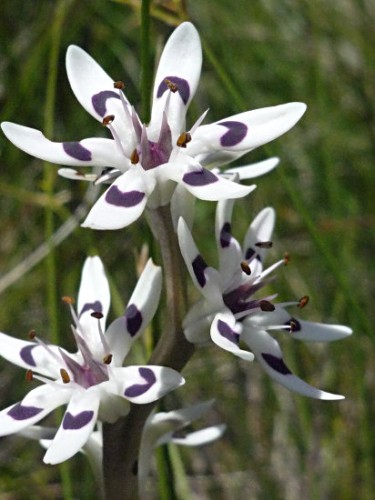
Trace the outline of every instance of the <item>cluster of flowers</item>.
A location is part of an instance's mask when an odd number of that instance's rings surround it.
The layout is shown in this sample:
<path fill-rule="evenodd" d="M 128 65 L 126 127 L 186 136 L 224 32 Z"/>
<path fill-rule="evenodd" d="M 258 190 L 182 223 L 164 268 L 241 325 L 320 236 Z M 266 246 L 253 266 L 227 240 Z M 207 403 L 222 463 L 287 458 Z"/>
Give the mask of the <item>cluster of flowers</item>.
<path fill-rule="evenodd" d="M 348 336 L 352 331 L 345 326 L 314 323 L 295 318 L 287 309 L 291 306 L 303 307 L 309 299 L 275 304 L 277 294 L 260 296 L 259 292 L 272 280 L 272 275 L 286 258 L 264 268 L 264 261 L 271 242 L 275 218 L 275 211 L 270 206 L 261 211 L 249 226 L 242 247 L 232 235 L 231 220 L 234 200 L 251 192 L 256 186 L 241 185 L 241 181 L 262 175 L 275 167 L 279 161 L 273 158 L 256 164 L 227 169 L 227 165 L 253 149 L 278 137 L 295 125 L 305 111 L 304 103 L 292 103 L 245 112 L 202 126 L 206 111 L 188 131 L 185 125 L 186 111 L 195 93 L 199 80 L 202 58 L 199 36 L 192 23 L 183 23 L 171 35 L 162 54 L 155 80 L 151 121 L 148 125 L 143 124 L 124 94 L 122 82 L 114 82 L 88 54 L 76 45 L 68 48 L 66 63 L 67 73 L 72 89 L 81 105 L 110 131 L 112 138 L 90 138 L 72 142 L 52 143 L 38 130 L 7 122 L 1 124 L 5 134 L 17 147 L 38 158 L 70 167 L 95 167 L 90 174 L 74 168 L 61 168 L 58 173 L 65 177 L 110 185 L 88 213 L 82 226 L 97 229 L 120 229 L 138 220 L 145 208 L 153 209 L 170 203 L 181 252 L 193 282 L 203 297 L 190 308 L 182 324 L 188 341 L 198 345 L 212 340 L 216 345 L 247 361 L 256 359 L 272 378 L 292 391 L 317 399 L 339 399 L 343 397 L 312 387 L 293 374 L 284 361 L 279 343 L 270 336 L 272 329 L 286 332 L 293 338 L 313 342 L 329 342 Z M 77 346 L 75 354 L 45 342 L 32 331 L 28 342 L 0 333 L 0 354 L 9 361 L 27 370 L 27 378 L 43 383 L 30 391 L 23 400 L 0 412 L 0 436 L 18 432 L 41 440 L 47 450 L 43 461 L 53 464 L 66 460 L 82 449 L 95 457 L 101 457 L 100 423 L 115 421 L 129 412 L 130 403 L 143 404 L 155 401 L 184 383 L 183 377 L 171 368 L 151 365 L 122 366 L 134 341 L 140 337 L 156 312 L 162 287 L 162 269 L 149 260 L 142 273 L 123 315 L 105 327 L 110 304 L 109 286 L 100 257 L 89 257 L 84 264 L 76 309 L 72 299 L 66 298 L 72 313 L 72 330 Z M 173 432 L 201 416 L 209 407 L 210 402 L 172 412 L 153 414 L 146 423 L 141 444 L 139 477 L 143 480 L 147 473 L 150 450 L 156 445 L 173 438 Z M 191 234 L 191 196 L 217 202 L 215 234 L 219 257 L 219 269 L 209 266 L 199 252 Z M 202 444 L 222 435 L 223 426 L 214 426 L 176 441 L 188 445 Z M 59 405 L 68 405 L 58 430 L 34 426 Z"/>

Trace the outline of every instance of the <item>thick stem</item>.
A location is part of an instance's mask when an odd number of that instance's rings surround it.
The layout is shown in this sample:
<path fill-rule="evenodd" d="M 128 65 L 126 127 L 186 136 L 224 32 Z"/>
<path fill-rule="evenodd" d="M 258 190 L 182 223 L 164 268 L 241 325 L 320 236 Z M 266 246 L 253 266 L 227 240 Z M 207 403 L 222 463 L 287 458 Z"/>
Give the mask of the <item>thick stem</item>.
<path fill-rule="evenodd" d="M 181 323 L 185 309 L 184 290 L 184 266 L 181 256 L 176 235 L 174 231 L 170 213 L 170 205 L 148 211 L 150 226 L 156 239 L 160 245 L 165 279 L 166 303 L 165 325 L 163 327 L 163 332 L 148 363 L 170 367 L 180 372 L 194 353 L 194 346 L 187 341 L 184 336 Z M 141 437 L 145 422 L 156 403 L 145 405 L 131 405 L 131 409 L 126 418 L 120 420 L 114 424 L 104 424 L 103 429 L 103 468 L 106 498 L 110 499 L 117 498 L 125 500 L 138 498 L 138 482 L 136 473 L 137 461 Z"/>

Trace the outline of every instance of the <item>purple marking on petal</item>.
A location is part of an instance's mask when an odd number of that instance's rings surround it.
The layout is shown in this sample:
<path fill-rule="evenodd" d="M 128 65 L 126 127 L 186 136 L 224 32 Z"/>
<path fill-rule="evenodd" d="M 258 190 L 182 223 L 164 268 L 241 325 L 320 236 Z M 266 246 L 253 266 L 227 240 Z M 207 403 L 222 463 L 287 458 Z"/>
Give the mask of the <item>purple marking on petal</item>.
<path fill-rule="evenodd" d="M 139 368 L 139 373 L 142 378 L 146 380 L 146 384 L 135 384 L 131 386 L 124 391 L 124 396 L 134 398 L 132 397 L 137 397 L 142 395 L 150 389 L 156 382 L 156 377 L 153 371 L 149 368 Z"/>
<path fill-rule="evenodd" d="M 222 248 L 225 248 L 230 246 L 230 242 L 232 238 L 231 231 L 231 224 L 227 221 L 223 226 L 220 232 L 220 244 Z"/>
<path fill-rule="evenodd" d="M 79 314 L 79 316 L 80 318 L 82 314 L 87 311 L 90 311 L 102 313 L 103 309 L 102 303 L 99 301 L 94 301 L 96 302 L 89 303 L 85 303 L 85 304 L 82 308 Z"/>
<path fill-rule="evenodd" d="M 91 151 L 84 147 L 78 142 L 64 142 L 63 141 L 62 146 L 66 154 L 67 154 L 73 158 L 78 160 L 81 161 L 90 161 L 92 160 L 92 156 Z"/>
<path fill-rule="evenodd" d="M 190 95 L 190 89 L 188 81 L 179 77 L 175 76 L 166 76 L 159 85 L 157 93 L 157 98 L 159 98 L 163 95 L 165 91 L 170 90 L 165 81 L 166 80 L 170 80 L 173 84 L 177 85 L 178 89 L 177 91 L 179 94 L 184 104 L 186 105 L 189 99 Z"/>
<path fill-rule="evenodd" d="M 95 413 L 91 410 L 89 411 L 83 411 L 73 416 L 70 412 L 66 412 L 62 423 L 64 430 L 77 430 L 82 428 L 88 424 L 92 419 Z"/>
<path fill-rule="evenodd" d="M 30 406 L 24 406 L 20 403 L 18 403 L 10 409 L 7 413 L 9 416 L 15 420 L 26 420 L 32 418 L 44 410 L 41 408 Z"/>
<path fill-rule="evenodd" d="M 20 350 L 20 357 L 23 361 L 31 366 L 36 366 L 36 363 L 32 355 L 32 350 L 38 345 L 34 344 L 32 345 L 28 345 L 24 347 Z"/>
<path fill-rule="evenodd" d="M 291 333 L 294 333 L 298 331 L 301 331 L 301 325 L 299 321 L 293 317 L 292 316 L 289 320 L 284 323 L 286 325 L 291 327 Z"/>
<path fill-rule="evenodd" d="M 120 207 L 129 208 L 135 206 L 141 202 L 145 196 L 145 193 L 136 190 L 125 192 L 120 191 L 117 186 L 113 185 L 108 190 L 105 196 L 106 202 L 112 205 Z"/>
<path fill-rule="evenodd" d="M 229 147 L 234 146 L 240 143 L 244 139 L 247 134 L 247 130 L 248 130 L 247 126 L 243 123 L 235 121 L 225 121 L 217 124 L 224 126 L 229 130 L 220 138 L 220 142 L 223 147 Z"/>
<path fill-rule="evenodd" d="M 107 113 L 106 103 L 107 99 L 112 98 L 120 99 L 120 98 L 119 94 L 114 91 L 108 91 L 102 91 L 92 96 L 92 104 L 94 108 L 95 111 L 102 117 L 104 117 Z"/>
<path fill-rule="evenodd" d="M 261 353 L 262 356 L 265 362 L 273 369 L 279 373 L 283 375 L 288 375 L 293 373 L 289 370 L 289 369 L 284 362 L 282 358 L 279 358 L 268 353 Z"/>
<path fill-rule="evenodd" d="M 238 346 L 239 342 L 240 335 L 238 333 L 231 329 L 229 325 L 223 321 L 222 320 L 218 320 L 217 326 L 219 334 L 231 342 Z"/>
<path fill-rule="evenodd" d="M 253 248 L 250 247 L 246 250 L 245 255 L 245 259 L 247 260 L 251 259 L 254 255 L 255 254 L 256 254 L 255 257 L 257 260 L 261 262 L 262 261 L 261 256 L 257 253 L 256 252 Z"/>
<path fill-rule="evenodd" d="M 206 278 L 204 272 L 207 267 L 208 267 L 202 256 L 199 253 L 196 258 L 192 261 L 192 265 L 193 271 L 199 284 L 202 288 L 205 286 L 206 282 Z"/>
<path fill-rule="evenodd" d="M 142 325 L 143 319 L 141 312 L 138 309 L 134 304 L 130 304 L 127 308 L 125 314 L 126 323 L 129 334 L 133 337 L 137 334 Z"/>
<path fill-rule="evenodd" d="M 219 181 L 218 177 L 208 170 L 203 168 L 200 170 L 194 171 L 184 174 L 182 181 L 187 184 L 193 186 L 203 186 L 217 182 Z"/>

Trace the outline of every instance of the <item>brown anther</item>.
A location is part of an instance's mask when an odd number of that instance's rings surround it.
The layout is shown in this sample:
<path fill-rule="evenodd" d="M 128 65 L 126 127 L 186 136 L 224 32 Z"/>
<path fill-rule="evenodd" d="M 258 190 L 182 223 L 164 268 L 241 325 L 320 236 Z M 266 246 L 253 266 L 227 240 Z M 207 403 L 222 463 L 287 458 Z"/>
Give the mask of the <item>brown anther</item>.
<path fill-rule="evenodd" d="M 298 326 L 295 320 L 290 320 L 289 324 L 290 326 L 290 332 L 295 332 L 297 330 Z"/>
<path fill-rule="evenodd" d="M 255 247 L 256 246 L 260 248 L 264 248 L 268 249 L 272 247 L 273 245 L 272 241 L 265 241 L 263 242 L 259 242 L 255 243 Z"/>
<path fill-rule="evenodd" d="M 102 123 L 103 126 L 107 126 L 111 124 L 114 121 L 115 117 L 114 115 L 108 115 L 103 118 Z"/>
<path fill-rule="evenodd" d="M 261 300 L 260 303 L 260 309 L 265 312 L 271 312 L 275 310 L 275 306 L 270 302 L 266 300 Z"/>
<path fill-rule="evenodd" d="M 27 370 L 25 376 L 26 383 L 27 382 L 31 382 L 33 379 L 33 374 L 32 370 Z"/>
<path fill-rule="evenodd" d="M 103 363 L 107 365 L 109 365 L 112 361 L 113 355 L 111 354 L 107 354 L 103 359 Z"/>
<path fill-rule="evenodd" d="M 309 297 L 308 296 L 304 296 L 300 298 L 298 306 L 299 308 L 303 308 L 307 305 L 309 301 Z"/>
<path fill-rule="evenodd" d="M 62 299 L 62 301 L 69 305 L 73 305 L 75 301 L 73 300 L 75 299 L 69 296 L 63 296 Z"/>
<path fill-rule="evenodd" d="M 113 83 L 114 88 L 121 90 L 124 89 L 125 85 L 123 81 L 117 81 Z"/>
<path fill-rule="evenodd" d="M 63 383 L 66 384 L 70 382 L 70 377 L 67 371 L 63 368 L 61 368 L 60 371 L 60 373 Z"/>
<path fill-rule="evenodd" d="M 290 257 L 289 253 L 285 252 L 284 257 L 284 265 L 288 265 L 290 261 Z"/>
<path fill-rule="evenodd" d="M 188 132 L 184 132 L 178 137 L 176 145 L 183 148 L 186 148 L 187 144 L 191 141 L 191 134 Z"/>
<path fill-rule="evenodd" d="M 130 157 L 130 159 L 131 163 L 134 164 L 134 165 L 139 163 L 139 155 L 136 149 L 135 148 Z"/>
<path fill-rule="evenodd" d="M 163 80 L 171 92 L 175 93 L 178 89 L 178 88 L 177 84 L 174 83 L 168 79 Z"/>
<path fill-rule="evenodd" d="M 103 318 L 103 314 L 102 313 L 98 311 L 95 311 L 91 313 L 91 316 L 97 319 L 101 319 Z"/>
<path fill-rule="evenodd" d="M 247 261 L 245 260 L 240 263 L 242 271 L 246 274 L 249 275 L 251 274 L 251 270 L 249 265 Z"/>
<path fill-rule="evenodd" d="M 34 340 L 36 336 L 36 331 L 33 329 L 28 332 L 28 337 L 30 340 Z"/>

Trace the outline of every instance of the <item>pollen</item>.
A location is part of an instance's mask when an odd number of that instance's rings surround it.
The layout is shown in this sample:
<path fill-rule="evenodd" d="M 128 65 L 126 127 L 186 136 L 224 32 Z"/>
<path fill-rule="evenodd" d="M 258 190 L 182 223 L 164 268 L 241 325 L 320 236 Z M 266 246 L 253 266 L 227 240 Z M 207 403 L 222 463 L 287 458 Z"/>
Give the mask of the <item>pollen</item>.
<path fill-rule="evenodd" d="M 167 86 L 172 93 L 174 93 L 178 91 L 178 86 L 170 80 L 169 79 L 165 79 L 164 81 Z"/>
<path fill-rule="evenodd" d="M 178 147 L 186 148 L 187 144 L 191 141 L 191 134 L 188 132 L 183 132 L 178 138 L 176 143 Z"/>
<path fill-rule="evenodd" d="M 251 270 L 249 265 L 247 261 L 245 260 L 243 260 L 240 265 L 242 270 L 245 274 L 249 275 L 251 274 Z"/>
<path fill-rule="evenodd" d="M 69 296 L 63 296 L 62 299 L 62 301 L 69 305 L 73 305 L 75 301 L 73 300 L 75 299 Z"/>
<path fill-rule="evenodd" d="M 113 87 L 120 90 L 124 89 L 125 85 L 124 82 L 119 80 L 119 81 L 114 82 L 113 86 L 115 86 Z"/>
<path fill-rule="evenodd" d="M 264 248 L 268 249 L 272 247 L 273 245 L 272 241 L 265 241 L 263 242 L 259 242 L 255 243 L 255 247 L 256 246 L 260 248 Z"/>
<path fill-rule="evenodd" d="M 136 149 L 135 148 L 130 157 L 130 159 L 131 163 L 134 164 L 134 165 L 139 163 L 139 155 Z"/>
<path fill-rule="evenodd" d="M 32 370 L 27 370 L 25 376 L 26 383 L 27 382 L 31 382 L 33 379 L 33 374 Z"/>
<path fill-rule="evenodd" d="M 309 301 L 309 297 L 308 296 L 304 296 L 300 298 L 298 306 L 299 308 L 303 308 L 307 305 Z"/>
<path fill-rule="evenodd" d="M 70 382 L 70 377 L 67 371 L 63 368 L 61 368 L 60 371 L 60 375 L 64 384 L 66 384 Z"/>
<path fill-rule="evenodd" d="M 290 256 L 288 252 L 285 252 L 284 257 L 284 265 L 288 265 L 290 261 Z"/>
<path fill-rule="evenodd" d="M 107 354 L 103 359 L 103 363 L 107 365 L 111 364 L 113 356 L 112 354 Z"/>
<path fill-rule="evenodd" d="M 290 330 L 291 332 L 295 332 L 297 330 L 298 326 L 297 322 L 296 321 L 292 319 L 292 321 L 291 319 L 289 323 L 290 325 Z"/>
<path fill-rule="evenodd" d="M 114 120 L 115 119 L 115 115 L 108 115 L 103 118 L 102 123 L 103 126 L 107 126 L 111 124 Z"/>
<path fill-rule="evenodd" d="M 267 312 L 271 312 L 275 310 L 275 306 L 270 302 L 266 300 L 261 300 L 260 303 L 260 307 L 262 311 Z"/>
<path fill-rule="evenodd" d="M 34 340 L 36 336 L 36 331 L 33 329 L 29 331 L 27 336 L 29 336 L 27 337 L 31 340 Z"/>
<path fill-rule="evenodd" d="M 102 313 L 98 311 L 95 311 L 91 313 L 91 316 L 97 319 L 101 319 L 103 318 L 103 314 Z"/>

